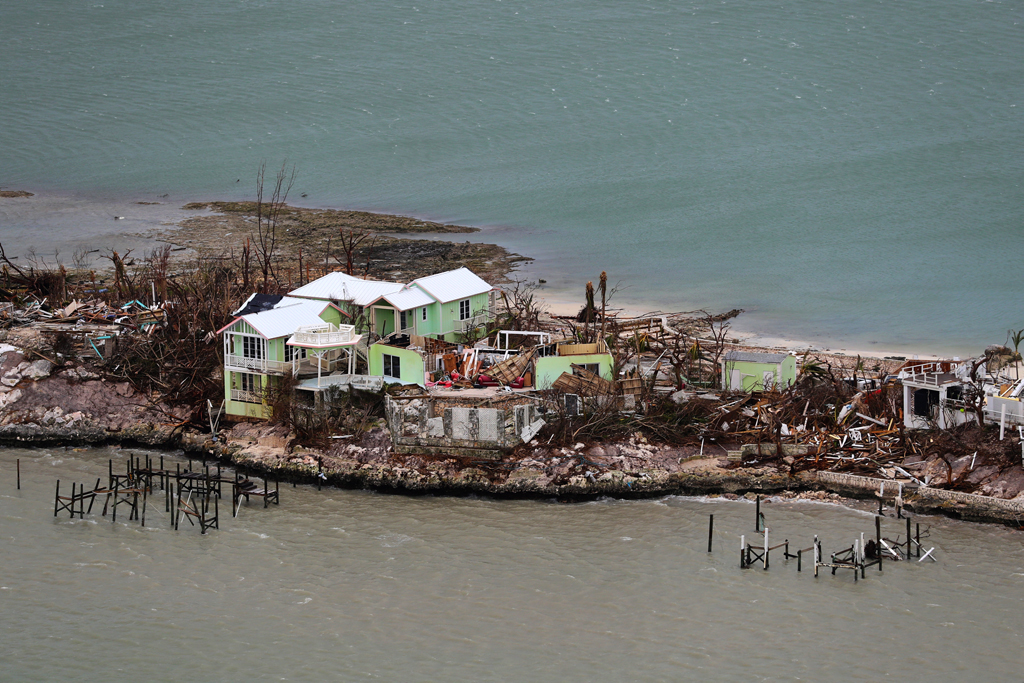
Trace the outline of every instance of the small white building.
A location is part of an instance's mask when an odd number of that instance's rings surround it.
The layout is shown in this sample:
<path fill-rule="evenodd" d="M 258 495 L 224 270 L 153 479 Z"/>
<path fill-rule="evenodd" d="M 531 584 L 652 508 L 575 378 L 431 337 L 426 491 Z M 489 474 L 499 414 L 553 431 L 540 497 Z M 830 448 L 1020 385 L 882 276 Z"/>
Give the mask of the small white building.
<path fill-rule="evenodd" d="M 975 419 L 963 400 L 965 384 L 962 374 L 966 367 L 963 361 L 953 360 L 924 361 L 915 360 L 906 362 L 899 370 L 898 376 L 903 386 L 903 403 L 904 425 L 907 429 L 948 429 Z"/>

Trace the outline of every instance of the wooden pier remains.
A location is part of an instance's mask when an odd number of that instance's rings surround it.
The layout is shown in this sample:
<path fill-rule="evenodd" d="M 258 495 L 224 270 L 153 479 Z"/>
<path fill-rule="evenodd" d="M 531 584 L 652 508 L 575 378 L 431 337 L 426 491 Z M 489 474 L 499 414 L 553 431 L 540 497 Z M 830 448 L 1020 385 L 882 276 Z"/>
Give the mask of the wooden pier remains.
<path fill-rule="evenodd" d="M 265 509 L 271 502 L 280 505 L 279 480 L 271 490 L 267 477 L 262 478 L 262 488 L 248 478 L 238 474 L 233 477 L 226 477 L 218 464 L 215 471 L 203 460 L 200 470 L 194 470 L 193 460 L 189 459 L 187 468 L 183 470 L 179 461 L 173 471 L 165 467 L 164 457 L 160 456 L 158 464 L 147 454 L 144 458 L 129 454 L 123 472 L 115 471 L 112 459 L 108 459 L 108 483 L 102 488 L 100 478 L 90 490 L 83 484 L 73 483 L 70 495 L 61 493 L 61 481 L 57 480 L 54 498 L 54 516 L 67 511 L 72 519 L 90 514 L 97 497 L 105 497 L 101 516 L 111 512 L 111 520 L 116 522 L 118 507 L 127 507 L 128 520 L 140 522 L 141 526 L 145 526 L 148 499 L 158 488 L 164 492 L 164 511 L 170 515 L 170 528 L 178 530 L 183 517 L 191 526 L 198 526 L 203 534 L 214 528 L 219 529 L 219 501 L 226 485 L 231 485 L 233 516 L 237 516 L 242 497 L 248 502 L 251 496 L 263 497 Z"/>
<path fill-rule="evenodd" d="M 912 523 L 909 517 L 903 517 L 906 523 L 906 535 L 904 540 L 883 537 L 881 528 L 882 516 L 876 515 L 874 521 L 875 530 L 874 539 L 865 540 L 865 534 L 861 533 L 848 547 L 830 554 L 826 562 L 821 542 L 816 534 L 811 546 L 791 552 L 789 538 L 775 545 L 769 543 L 770 528 L 760 508 L 760 495 L 755 498 L 755 531 L 764 537 L 761 545 L 748 543 L 744 534 L 740 538 L 740 569 L 748 569 L 760 563 L 763 570 L 769 570 L 771 552 L 782 549 L 784 562 L 795 558 L 797 571 L 802 573 L 803 557 L 805 553 L 813 553 L 812 557 L 814 577 L 818 577 L 820 568 L 830 569 L 833 576 L 841 569 L 853 570 L 855 581 L 866 576 L 866 569 L 876 566 L 882 572 L 884 560 L 903 561 L 915 556 L 921 561 L 926 558 L 936 560 L 931 555 L 935 548 L 925 551 L 920 541 L 922 532 L 920 523 L 916 523 L 916 533 L 912 536 Z M 712 552 L 714 514 L 709 518 L 708 553 Z M 924 532 L 926 538 L 930 530 L 926 528 Z"/>
<path fill-rule="evenodd" d="M 233 482 L 232 498 L 233 500 L 233 516 L 237 516 L 238 509 L 241 503 L 243 496 L 248 504 L 250 496 L 262 497 L 264 502 L 264 508 L 268 507 L 270 501 L 279 506 L 280 499 L 279 494 L 279 482 L 275 480 L 275 489 L 270 491 L 266 477 L 262 478 L 263 484 L 263 488 L 258 488 L 255 483 L 248 479 L 238 475 Z"/>

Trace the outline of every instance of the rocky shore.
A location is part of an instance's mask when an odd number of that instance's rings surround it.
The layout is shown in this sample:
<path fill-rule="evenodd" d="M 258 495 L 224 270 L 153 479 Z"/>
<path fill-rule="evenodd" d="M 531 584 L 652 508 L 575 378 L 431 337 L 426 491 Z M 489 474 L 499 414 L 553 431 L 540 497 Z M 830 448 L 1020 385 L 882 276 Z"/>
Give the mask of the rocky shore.
<path fill-rule="evenodd" d="M 328 449 L 303 448 L 282 426 L 263 423 L 236 423 L 215 435 L 187 428 L 174 410 L 136 391 L 130 384 L 108 381 L 83 368 L 55 368 L 49 360 L 29 358 L 31 354 L 6 344 L 0 354 L 0 444 L 23 446 L 86 446 L 113 445 L 180 450 L 191 456 L 207 458 L 284 481 L 410 494 L 469 495 L 578 501 L 601 497 L 642 498 L 674 494 L 733 497 L 750 495 L 842 501 L 855 498 L 876 501 L 880 480 L 825 472 L 805 471 L 791 476 L 783 462 L 742 467 L 728 459 L 722 446 L 712 446 L 703 455 L 698 447 L 659 446 L 636 437 L 614 444 L 576 444 L 568 449 L 525 444 L 501 460 L 478 460 L 440 456 L 395 454 L 387 430 L 377 426 L 359 437 L 335 439 Z M 1004 499 L 908 485 L 903 493 L 905 507 L 916 513 L 936 513 L 974 521 L 1020 526 L 1024 516 L 1024 499 Z M 893 504 L 897 489 L 890 480 L 884 492 L 887 507 Z M 1024 480 L 1014 484 L 1024 489 Z"/>

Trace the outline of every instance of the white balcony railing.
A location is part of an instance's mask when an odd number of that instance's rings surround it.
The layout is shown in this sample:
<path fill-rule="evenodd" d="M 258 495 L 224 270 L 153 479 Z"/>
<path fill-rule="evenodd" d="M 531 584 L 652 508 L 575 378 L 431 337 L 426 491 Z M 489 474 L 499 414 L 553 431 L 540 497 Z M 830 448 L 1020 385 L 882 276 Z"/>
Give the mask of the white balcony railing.
<path fill-rule="evenodd" d="M 235 389 L 230 390 L 231 400 L 240 402 L 260 404 L 263 402 L 263 396 L 262 392 L 257 392 Z"/>
<path fill-rule="evenodd" d="M 348 325 L 337 326 L 332 325 L 314 326 L 300 327 L 287 342 L 292 345 L 306 345 L 323 347 L 330 346 L 344 345 L 352 343 L 355 337 L 354 326 Z"/>
<path fill-rule="evenodd" d="M 280 361 L 274 361 L 261 358 L 256 358 L 233 355 L 225 355 L 225 368 L 229 370 L 250 371 L 265 374 L 285 374 L 292 371 L 292 363 Z"/>

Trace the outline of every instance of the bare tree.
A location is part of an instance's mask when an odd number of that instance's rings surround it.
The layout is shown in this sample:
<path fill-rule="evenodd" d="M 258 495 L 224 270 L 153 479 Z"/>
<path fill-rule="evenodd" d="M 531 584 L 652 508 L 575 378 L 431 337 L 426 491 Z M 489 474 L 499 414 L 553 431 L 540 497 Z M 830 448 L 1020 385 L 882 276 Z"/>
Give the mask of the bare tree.
<path fill-rule="evenodd" d="M 711 370 L 710 368 L 711 377 L 714 378 L 720 369 L 720 362 L 725 349 L 727 334 L 731 325 L 728 320 L 722 316 L 716 316 L 705 311 L 704 314 L 708 327 L 711 340 Z"/>
<path fill-rule="evenodd" d="M 513 278 L 509 284 L 502 287 L 500 292 L 504 305 L 505 311 L 498 321 L 501 328 L 509 330 L 526 331 L 533 331 L 541 329 L 540 316 L 546 311 L 546 307 L 536 295 L 538 283 Z"/>
<path fill-rule="evenodd" d="M 268 293 L 271 277 L 280 285 L 274 268 L 274 264 L 278 243 L 277 229 L 282 211 L 286 204 L 287 197 L 294 183 L 295 173 L 294 164 L 289 172 L 285 161 L 277 173 L 269 202 L 264 202 L 266 164 L 264 161 L 259 167 L 257 175 L 257 195 L 256 206 L 257 228 L 254 237 L 255 254 L 262 276 L 262 293 Z"/>
<path fill-rule="evenodd" d="M 367 232 L 357 233 L 354 229 L 350 228 L 346 231 L 345 227 L 340 229 L 341 246 L 345 257 L 345 262 L 342 264 L 341 258 L 337 258 L 339 265 L 344 265 L 345 271 L 348 275 L 354 275 L 354 256 L 357 249 L 361 244 L 372 237 L 369 249 L 372 250 L 376 243 L 377 236 Z M 367 264 L 367 272 L 369 265 Z"/>

